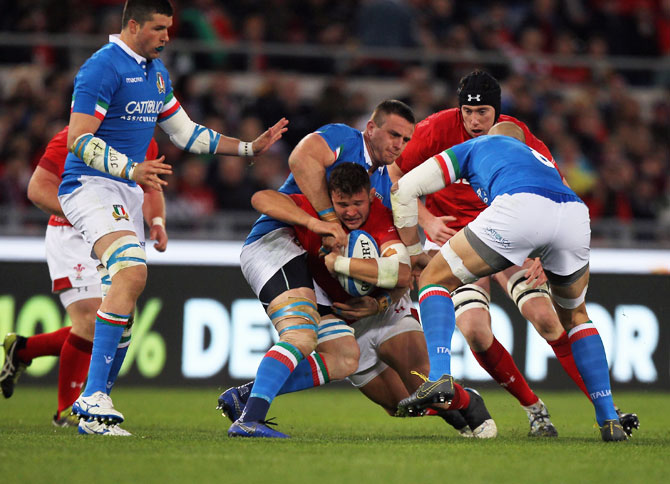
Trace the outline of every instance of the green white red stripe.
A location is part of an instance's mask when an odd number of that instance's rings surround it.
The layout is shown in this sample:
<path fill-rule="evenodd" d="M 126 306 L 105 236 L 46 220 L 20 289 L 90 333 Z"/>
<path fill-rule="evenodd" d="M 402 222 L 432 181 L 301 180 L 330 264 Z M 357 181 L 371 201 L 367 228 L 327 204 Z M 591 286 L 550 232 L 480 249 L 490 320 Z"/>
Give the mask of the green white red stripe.
<path fill-rule="evenodd" d="M 433 157 L 438 163 L 443 173 L 445 184 L 446 186 L 454 182 L 460 178 L 460 167 L 455 155 L 451 149 L 448 149 Z"/>
<path fill-rule="evenodd" d="M 302 354 L 293 346 L 287 343 L 279 342 L 272 347 L 265 356 L 275 359 L 283 364 L 292 372 L 302 358 Z"/>
<path fill-rule="evenodd" d="M 158 122 L 164 121 L 176 113 L 179 109 L 181 107 L 180 104 L 172 92 L 171 92 L 166 96 L 162 111 L 158 117 Z"/>
<path fill-rule="evenodd" d="M 440 296 L 447 297 L 451 299 L 451 296 L 449 292 L 445 287 L 437 285 L 429 285 L 422 288 L 419 292 L 419 303 L 423 302 L 425 298 L 433 296 Z"/>
<path fill-rule="evenodd" d="M 95 107 L 94 116 L 98 119 L 102 121 L 106 116 L 109 105 L 103 101 L 98 100 Z M 71 113 L 74 106 L 74 95 L 71 102 Z"/>
<path fill-rule="evenodd" d="M 118 315 L 113 313 L 109 313 L 103 312 L 99 310 L 96 316 L 96 321 L 105 324 L 116 327 L 120 326 L 125 328 L 131 315 Z"/>
<path fill-rule="evenodd" d="M 307 357 L 309 363 L 312 371 L 313 383 L 315 387 L 323 385 L 329 382 L 328 370 L 321 356 L 317 353 L 313 353 Z"/>

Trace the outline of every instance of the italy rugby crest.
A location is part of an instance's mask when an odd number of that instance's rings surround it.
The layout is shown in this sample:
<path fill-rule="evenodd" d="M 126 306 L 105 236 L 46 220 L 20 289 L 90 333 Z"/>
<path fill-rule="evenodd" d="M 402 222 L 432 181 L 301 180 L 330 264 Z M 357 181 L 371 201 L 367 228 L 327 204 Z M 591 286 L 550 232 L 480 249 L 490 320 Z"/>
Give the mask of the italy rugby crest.
<path fill-rule="evenodd" d="M 165 87 L 165 83 L 162 74 L 159 72 L 156 73 L 157 78 L 157 82 L 156 82 L 158 90 L 159 93 L 163 93 L 164 94 L 166 92 Z"/>
<path fill-rule="evenodd" d="M 129 220 L 129 216 L 125 210 L 125 209 L 123 205 L 113 205 L 113 212 L 112 214 L 115 220 L 117 220 L 117 221 L 121 219 Z"/>

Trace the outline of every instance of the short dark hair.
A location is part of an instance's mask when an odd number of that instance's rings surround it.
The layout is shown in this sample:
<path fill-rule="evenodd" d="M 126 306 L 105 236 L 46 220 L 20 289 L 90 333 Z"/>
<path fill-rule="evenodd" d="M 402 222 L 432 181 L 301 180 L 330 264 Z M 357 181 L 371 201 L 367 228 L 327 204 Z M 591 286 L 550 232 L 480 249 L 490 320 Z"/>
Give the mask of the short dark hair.
<path fill-rule="evenodd" d="M 382 102 L 375 108 L 372 114 L 371 119 L 377 126 L 381 126 L 385 121 L 386 116 L 390 114 L 394 114 L 403 118 L 412 124 L 416 124 L 416 120 L 413 111 L 408 105 L 401 101 L 393 99 L 389 99 Z"/>
<path fill-rule="evenodd" d="M 141 25 L 152 18 L 153 14 L 160 14 L 172 17 L 174 12 L 174 10 L 170 0 L 127 0 L 124 6 L 122 17 L 122 29 L 126 27 L 131 19 L 133 19 Z"/>
<path fill-rule="evenodd" d="M 466 105 L 488 105 L 493 106 L 495 113 L 494 123 L 497 121 L 501 113 L 501 87 L 497 80 L 490 74 L 482 70 L 477 69 L 465 76 L 460 80 L 458 89 L 459 107 Z"/>
<path fill-rule="evenodd" d="M 369 193 L 371 185 L 369 175 L 363 166 L 359 164 L 351 162 L 343 162 L 336 165 L 330 173 L 328 181 L 328 190 L 331 195 L 335 190 L 344 195 L 354 195 L 364 190 Z"/>

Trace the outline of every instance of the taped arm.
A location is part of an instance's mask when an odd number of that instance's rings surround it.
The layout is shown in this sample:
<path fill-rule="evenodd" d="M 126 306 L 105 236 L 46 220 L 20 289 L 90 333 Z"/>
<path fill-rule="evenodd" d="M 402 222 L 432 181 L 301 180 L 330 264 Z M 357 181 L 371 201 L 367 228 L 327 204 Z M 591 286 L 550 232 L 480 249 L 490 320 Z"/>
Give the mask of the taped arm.
<path fill-rule="evenodd" d="M 334 221 L 336 218 L 328 192 L 326 177 L 326 168 L 335 162 L 335 156 L 325 140 L 319 134 L 311 133 L 301 140 L 289 156 L 289 166 L 297 184 L 300 189 L 323 220 Z"/>
<path fill-rule="evenodd" d="M 382 254 L 381 258 L 366 259 L 337 256 L 334 263 L 334 270 L 339 273 L 353 277 L 386 289 L 392 289 L 398 287 L 409 287 L 411 279 L 410 257 L 405 246 L 399 240 L 386 242 L 382 247 Z"/>
<path fill-rule="evenodd" d="M 133 173 L 137 164 L 130 159 L 124 154 L 119 152 L 94 134 L 99 128 L 101 121 L 95 117 L 87 114 L 72 112 L 70 119 L 67 144 L 69 150 L 89 166 L 103 172 L 122 178 L 133 180 Z"/>

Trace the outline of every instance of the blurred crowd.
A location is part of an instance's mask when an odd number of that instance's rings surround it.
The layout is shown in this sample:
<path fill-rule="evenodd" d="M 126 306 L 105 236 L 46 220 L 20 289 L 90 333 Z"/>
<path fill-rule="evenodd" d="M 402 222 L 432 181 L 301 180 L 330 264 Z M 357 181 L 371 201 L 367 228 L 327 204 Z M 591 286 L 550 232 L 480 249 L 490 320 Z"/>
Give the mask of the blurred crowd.
<path fill-rule="evenodd" d="M 503 112 L 521 119 L 547 144 L 573 189 L 589 204 L 592 220 L 614 220 L 622 224 L 647 220 L 650 226 L 670 226 L 670 70 L 622 68 L 612 62 L 613 56 L 635 56 L 670 63 L 670 0 L 537 0 L 529 2 L 430 0 L 300 0 L 240 0 L 233 2 L 196 0 L 178 1 L 173 38 L 253 44 L 276 43 L 296 45 L 416 48 L 438 52 L 499 52 L 507 61 L 488 65 L 477 61 L 426 64 L 385 59 L 359 59 L 342 70 L 328 57 L 319 60 L 262 54 L 250 59 L 239 53 L 209 52 L 170 57 L 168 45 L 165 61 L 171 71 L 176 95 L 192 119 L 228 135 L 250 140 L 283 116 L 291 121 L 285 138 L 252 164 L 238 157 L 195 156 L 179 151 L 157 130 L 160 151 L 175 168 L 166 193 L 170 215 L 193 221 L 229 210 L 250 210 L 249 198 L 257 189 L 278 187 L 287 175 L 287 154 L 304 135 L 329 122 L 344 122 L 362 129 L 370 111 L 379 100 L 373 91 L 355 88 L 352 79 L 396 79 L 407 89 L 399 96 L 415 110 L 418 120 L 444 108 L 457 106 L 455 90 L 459 77 L 480 66 L 499 78 L 503 87 Z M 87 55 L 45 45 L 0 47 L 0 143 L 0 207 L 20 212 L 31 207 L 25 196 L 26 184 L 50 137 L 67 124 L 74 72 Z M 121 0 L 17 0 L 3 3 L 0 32 L 21 33 L 43 32 L 93 35 L 119 31 Z M 250 70 L 262 80 L 252 91 L 233 88 L 230 77 Z M 308 96 L 301 88 L 301 75 L 320 76 L 319 91 Z M 588 64 L 549 61 L 577 55 L 591 56 Z M 653 229 L 638 238 L 655 238 Z"/>

